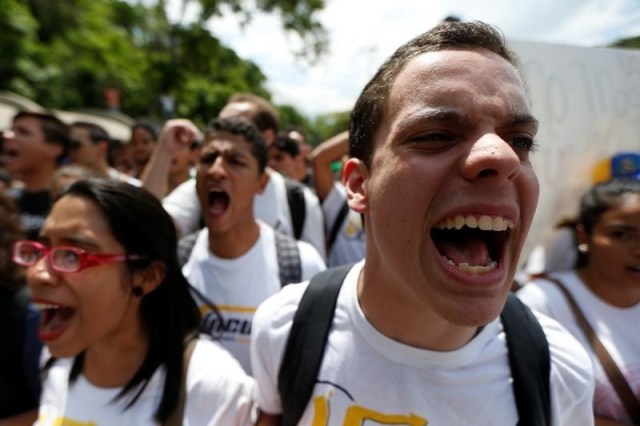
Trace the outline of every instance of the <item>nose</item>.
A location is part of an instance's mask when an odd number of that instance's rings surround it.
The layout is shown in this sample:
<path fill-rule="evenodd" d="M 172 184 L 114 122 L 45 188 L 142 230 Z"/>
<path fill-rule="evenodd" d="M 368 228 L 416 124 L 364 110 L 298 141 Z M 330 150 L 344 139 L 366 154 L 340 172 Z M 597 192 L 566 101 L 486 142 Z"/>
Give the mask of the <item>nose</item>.
<path fill-rule="evenodd" d="M 516 178 L 519 174 L 521 161 L 519 157 L 510 144 L 495 133 L 488 133 L 480 136 L 472 145 L 461 166 L 461 173 L 466 180 L 475 180 L 483 178 L 489 178 L 511 180 Z"/>
<path fill-rule="evenodd" d="M 2 137 L 5 141 L 8 140 L 13 140 L 15 136 L 15 132 L 14 131 L 10 129 L 7 129 L 2 132 Z"/>
<path fill-rule="evenodd" d="M 218 156 L 210 165 L 207 170 L 207 175 L 217 180 L 226 178 L 226 169 L 224 164 L 224 160 L 222 156 Z"/>
<path fill-rule="evenodd" d="M 55 286 L 59 285 L 59 276 L 57 272 L 53 270 L 46 256 L 43 256 L 32 265 L 27 268 L 27 283 L 31 289 L 32 288 L 45 285 L 50 286 Z"/>

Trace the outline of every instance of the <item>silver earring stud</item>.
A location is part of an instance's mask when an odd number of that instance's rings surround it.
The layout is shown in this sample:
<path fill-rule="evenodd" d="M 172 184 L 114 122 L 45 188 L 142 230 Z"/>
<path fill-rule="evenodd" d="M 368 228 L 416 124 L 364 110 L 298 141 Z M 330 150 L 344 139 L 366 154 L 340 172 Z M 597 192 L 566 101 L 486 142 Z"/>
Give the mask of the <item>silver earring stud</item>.
<path fill-rule="evenodd" d="M 577 248 L 578 248 L 578 251 L 582 253 L 586 253 L 589 251 L 589 247 L 588 244 L 582 243 L 583 244 L 579 244 Z"/>

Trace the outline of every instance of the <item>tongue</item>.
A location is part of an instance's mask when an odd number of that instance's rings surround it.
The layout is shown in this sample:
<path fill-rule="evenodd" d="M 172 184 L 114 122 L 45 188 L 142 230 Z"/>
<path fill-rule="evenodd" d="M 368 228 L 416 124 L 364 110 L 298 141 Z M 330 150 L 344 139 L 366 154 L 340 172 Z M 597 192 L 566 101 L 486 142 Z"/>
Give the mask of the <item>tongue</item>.
<path fill-rule="evenodd" d="M 480 237 L 474 237 L 472 238 L 465 238 L 464 241 L 440 241 L 438 247 L 441 253 L 456 264 L 460 264 L 464 262 L 471 266 L 487 266 L 491 261 L 485 242 Z"/>
<path fill-rule="evenodd" d="M 228 204 L 226 199 L 222 196 L 216 196 L 211 199 L 209 206 L 209 213 L 217 215 L 222 214 L 226 211 L 227 205 Z"/>
<path fill-rule="evenodd" d="M 61 308 L 57 309 L 51 309 L 46 311 L 43 316 L 44 323 L 44 327 L 47 332 L 51 332 L 56 331 L 64 327 L 68 322 L 75 314 L 75 310 L 68 308 Z"/>

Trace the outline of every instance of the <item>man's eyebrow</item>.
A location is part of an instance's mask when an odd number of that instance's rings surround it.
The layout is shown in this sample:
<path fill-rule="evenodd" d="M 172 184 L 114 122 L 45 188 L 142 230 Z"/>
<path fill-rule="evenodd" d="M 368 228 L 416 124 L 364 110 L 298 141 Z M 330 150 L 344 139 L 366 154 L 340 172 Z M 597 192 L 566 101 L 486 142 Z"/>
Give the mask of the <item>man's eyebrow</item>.
<path fill-rule="evenodd" d="M 529 125 L 533 127 L 534 133 L 537 133 L 539 126 L 539 121 L 535 117 L 530 114 L 517 114 L 512 116 L 510 120 L 509 124 L 513 126 L 522 125 Z"/>

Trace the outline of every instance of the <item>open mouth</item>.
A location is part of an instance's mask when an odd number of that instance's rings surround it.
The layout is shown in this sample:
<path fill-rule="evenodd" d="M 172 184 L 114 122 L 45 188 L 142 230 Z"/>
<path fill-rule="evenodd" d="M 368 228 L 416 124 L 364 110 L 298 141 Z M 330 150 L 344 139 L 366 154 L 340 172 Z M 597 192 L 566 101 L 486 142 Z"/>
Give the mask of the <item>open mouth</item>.
<path fill-rule="evenodd" d="M 496 269 L 505 252 L 506 244 L 514 224 L 511 220 L 498 216 L 483 215 L 478 217 L 457 215 L 436 224 L 431 231 L 431 237 L 440 254 L 452 265 L 465 272 L 473 274 L 483 274 Z"/>
<path fill-rule="evenodd" d="M 45 341 L 53 340 L 63 334 L 70 324 L 72 319 L 76 313 L 75 309 L 69 307 L 46 303 L 34 303 L 34 306 L 40 311 L 41 315 L 39 334 L 40 338 Z"/>
<path fill-rule="evenodd" d="M 215 215 L 220 215 L 225 213 L 228 208 L 230 201 L 230 199 L 227 193 L 221 190 L 213 190 L 209 192 L 208 203 L 208 210 L 210 214 Z"/>

